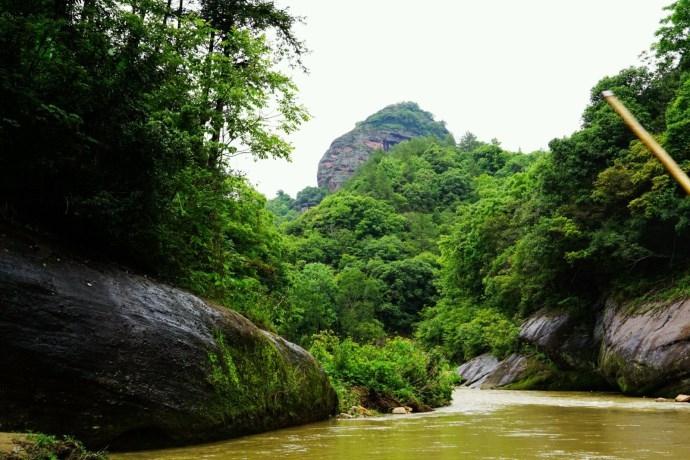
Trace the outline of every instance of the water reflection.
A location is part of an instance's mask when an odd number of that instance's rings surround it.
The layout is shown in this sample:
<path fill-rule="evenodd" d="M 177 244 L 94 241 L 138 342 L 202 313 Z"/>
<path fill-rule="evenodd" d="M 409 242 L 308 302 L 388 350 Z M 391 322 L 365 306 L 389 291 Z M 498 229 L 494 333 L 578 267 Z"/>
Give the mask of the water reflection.
<path fill-rule="evenodd" d="M 433 413 L 346 420 L 335 420 L 217 443 L 185 448 L 114 455 L 114 459 L 156 459 L 163 460 L 210 459 L 319 459 L 354 460 L 376 458 L 400 460 L 430 458 L 435 460 L 486 459 L 690 459 L 690 445 L 685 434 L 685 428 L 690 422 L 690 404 L 660 403 L 649 400 L 602 394 L 501 391 L 484 391 L 460 389 L 455 392 L 453 405 Z"/>

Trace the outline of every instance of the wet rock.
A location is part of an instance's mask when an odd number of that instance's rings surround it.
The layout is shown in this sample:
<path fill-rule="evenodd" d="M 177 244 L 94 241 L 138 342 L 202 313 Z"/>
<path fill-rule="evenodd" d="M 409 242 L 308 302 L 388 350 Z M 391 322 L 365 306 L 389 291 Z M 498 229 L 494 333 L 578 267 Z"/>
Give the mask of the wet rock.
<path fill-rule="evenodd" d="M 607 304 L 602 321 L 603 337 L 599 361 L 602 374 L 612 383 L 626 393 L 639 394 L 652 394 L 669 397 L 673 397 L 690 389 L 690 299 L 669 303 L 648 304 L 631 308 L 611 302 Z"/>
<path fill-rule="evenodd" d="M 562 369 L 577 369 L 583 372 L 596 372 L 600 338 L 596 333 L 597 328 L 596 321 L 598 315 L 578 316 L 566 311 L 556 311 L 540 310 L 528 318 L 521 327 L 519 336 L 521 340 L 534 346 L 545 354 Z"/>
<path fill-rule="evenodd" d="M 472 388 L 479 388 L 489 374 L 497 368 L 500 362 L 497 358 L 489 353 L 485 353 L 476 357 L 469 361 L 468 361 L 457 368 L 457 373 L 463 380 L 463 385 Z"/>
<path fill-rule="evenodd" d="M 661 395 L 671 398 L 690 389 L 690 301 L 628 306 L 609 301 L 598 313 L 578 316 L 562 311 L 539 311 L 526 320 L 521 327 L 520 338 L 544 353 L 557 366 L 558 378 L 563 384 L 560 389 L 603 389 L 610 388 L 633 394 Z"/>
<path fill-rule="evenodd" d="M 409 413 L 407 409 L 404 407 L 394 407 L 391 412 L 392 414 L 401 415 L 405 415 Z"/>
<path fill-rule="evenodd" d="M 531 374 L 532 368 L 535 363 L 535 359 L 529 356 L 518 354 L 513 354 L 499 363 L 497 367 L 486 376 L 479 388 L 484 389 L 501 388 L 513 384 L 526 378 Z"/>
<path fill-rule="evenodd" d="M 545 349 L 555 349 L 560 346 L 561 338 L 568 332 L 565 328 L 572 322 L 571 315 L 567 312 L 561 311 L 551 312 L 547 310 L 540 310 L 527 319 L 521 326 L 519 337 L 523 340 L 534 344 Z"/>
<path fill-rule="evenodd" d="M 370 389 L 362 387 L 353 387 L 352 389 L 358 396 L 359 400 L 364 407 L 360 406 L 352 406 L 355 407 L 362 407 L 364 410 L 372 409 L 367 415 L 374 415 L 376 411 L 383 413 L 389 413 L 393 408 L 403 406 L 403 402 L 393 397 L 390 393 L 384 392 L 380 392 Z M 433 408 L 423 403 L 412 401 L 405 401 L 412 408 L 414 412 L 427 412 L 433 410 Z"/>
<path fill-rule="evenodd" d="M 6 232 L 0 236 L 0 407 L 0 431 L 31 431 L 74 435 L 91 447 L 132 448 L 203 442 L 320 420 L 335 414 L 338 400 L 323 371 L 305 350 L 261 329 L 234 311 L 214 306 L 193 295 L 109 265 L 94 264 L 31 235 Z"/>
<path fill-rule="evenodd" d="M 690 402 L 690 395 L 680 394 L 675 397 L 675 401 L 685 403 Z"/>
<path fill-rule="evenodd" d="M 659 397 L 655 399 L 655 402 L 673 402 L 673 400 L 661 397 Z"/>

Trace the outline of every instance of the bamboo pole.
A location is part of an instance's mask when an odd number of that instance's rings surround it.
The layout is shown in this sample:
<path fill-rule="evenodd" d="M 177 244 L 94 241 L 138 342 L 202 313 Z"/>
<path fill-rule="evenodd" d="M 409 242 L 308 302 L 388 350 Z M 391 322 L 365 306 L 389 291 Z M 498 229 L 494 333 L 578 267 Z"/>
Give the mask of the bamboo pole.
<path fill-rule="evenodd" d="M 611 90 L 602 91 L 602 95 L 608 103 L 618 114 L 621 117 L 631 130 L 662 164 L 673 178 L 678 182 L 688 195 L 690 195 L 690 179 L 669 154 L 665 150 L 645 129 L 614 94 Z"/>

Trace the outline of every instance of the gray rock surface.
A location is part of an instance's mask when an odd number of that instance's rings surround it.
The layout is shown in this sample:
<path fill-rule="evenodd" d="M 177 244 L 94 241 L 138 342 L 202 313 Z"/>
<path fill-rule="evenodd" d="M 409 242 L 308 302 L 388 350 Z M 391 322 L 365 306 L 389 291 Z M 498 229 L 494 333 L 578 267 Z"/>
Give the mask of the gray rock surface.
<path fill-rule="evenodd" d="M 679 393 L 690 393 L 690 300 L 685 301 L 631 305 L 608 301 L 600 313 L 577 317 L 567 312 L 539 311 L 526 320 L 521 327 L 520 339 L 545 353 L 560 369 L 574 372 L 582 378 L 577 383 L 603 384 L 627 393 L 641 395 L 675 397 Z"/>
<path fill-rule="evenodd" d="M 209 304 L 198 297 L 113 266 L 90 263 L 34 236 L 0 231 L 0 431 L 32 431 L 74 435 L 92 447 L 133 448 L 203 442 L 320 420 L 336 412 L 337 398 L 321 368 L 305 350 L 259 328 L 236 312 Z"/>
<path fill-rule="evenodd" d="M 607 380 L 616 385 L 624 392 L 639 394 L 649 394 L 672 397 L 679 393 L 690 393 L 690 299 L 671 303 L 648 304 L 631 309 L 613 302 L 608 303 L 604 312 L 602 324 L 603 334 L 599 364 L 602 373 Z"/>
<path fill-rule="evenodd" d="M 463 385 L 472 388 L 479 388 L 489 374 L 497 368 L 500 362 L 497 358 L 489 353 L 484 353 L 461 365 L 457 370 L 458 375 L 463 379 Z"/>
<path fill-rule="evenodd" d="M 562 369 L 578 369 L 583 371 L 592 372 L 596 371 L 600 339 L 596 332 L 599 315 L 593 315 L 588 317 L 578 316 L 566 311 L 550 311 L 543 309 L 532 315 L 522 324 L 519 337 L 521 340 L 534 346 L 539 350 L 543 352 Z"/>
<path fill-rule="evenodd" d="M 572 320 L 571 315 L 567 312 L 550 312 L 546 310 L 541 310 L 528 318 L 522 325 L 519 334 L 520 339 L 546 349 L 557 349 L 562 343 L 562 336 L 569 333 L 568 327 Z"/>
<path fill-rule="evenodd" d="M 499 363 L 499 365 L 489 374 L 485 378 L 479 388 L 486 389 L 499 388 L 507 386 L 517 382 L 525 378 L 529 375 L 533 358 L 525 355 L 517 354 L 513 354 Z"/>

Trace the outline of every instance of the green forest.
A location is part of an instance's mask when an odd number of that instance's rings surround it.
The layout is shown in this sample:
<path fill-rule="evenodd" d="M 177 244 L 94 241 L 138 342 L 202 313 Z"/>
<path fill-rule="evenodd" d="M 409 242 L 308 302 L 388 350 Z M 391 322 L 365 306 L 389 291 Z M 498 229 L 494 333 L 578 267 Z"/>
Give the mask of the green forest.
<path fill-rule="evenodd" d="M 247 151 L 257 159 L 289 158 L 294 152 L 285 138 L 310 117 L 298 100 L 298 89 L 278 64 L 301 68 L 306 46 L 293 30 L 300 19 L 269 1 L 99 0 L 0 0 L 0 218 L 7 223 L 57 235 L 64 241 L 242 313 L 257 324 L 308 349 L 323 366 L 338 393 L 342 412 L 356 404 L 383 411 L 402 404 L 420 411 L 448 403 L 457 379 L 453 366 L 487 351 L 503 358 L 521 347 L 518 336 L 520 322 L 539 309 L 561 309 L 592 316 L 606 298 L 669 299 L 690 294 L 690 200 L 601 98 L 602 90 L 612 90 L 687 172 L 690 168 L 690 0 L 679 0 L 669 7 L 643 67 L 631 67 L 601 79 L 592 89 L 580 131 L 551 141 L 548 151 L 526 153 L 505 151 L 498 140 L 482 141 L 469 132 L 454 140 L 439 121 L 424 127 L 435 135 L 415 138 L 374 154 L 336 193 L 309 186 L 293 197 L 282 192 L 268 201 L 228 161 Z M 366 122 L 384 127 L 418 122 L 420 108 L 405 102 Z"/>

